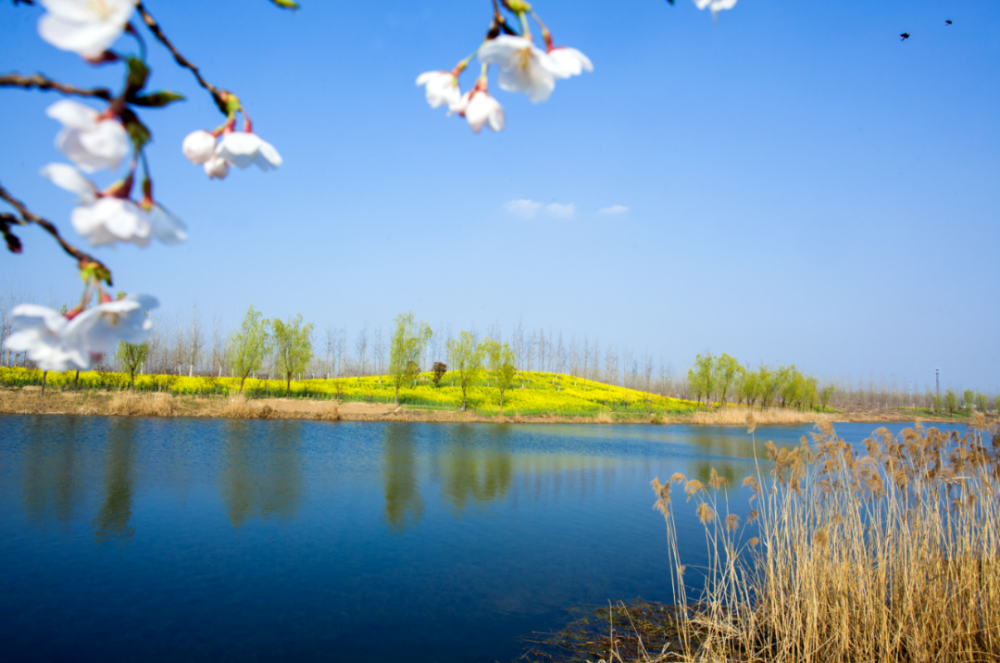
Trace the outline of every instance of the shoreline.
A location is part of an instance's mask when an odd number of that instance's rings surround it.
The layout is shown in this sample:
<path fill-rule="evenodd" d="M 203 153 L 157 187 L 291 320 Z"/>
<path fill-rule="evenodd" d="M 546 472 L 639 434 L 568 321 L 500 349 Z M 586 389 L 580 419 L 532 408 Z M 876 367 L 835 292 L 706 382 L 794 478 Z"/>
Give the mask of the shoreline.
<path fill-rule="evenodd" d="M 555 413 L 525 415 L 512 412 L 497 416 L 480 415 L 472 411 L 442 410 L 377 403 L 347 402 L 286 398 L 252 399 L 172 395 L 168 393 L 94 392 L 49 392 L 42 398 L 39 387 L 19 389 L 0 389 L 0 413 L 30 415 L 125 416 L 179 418 L 272 419 L 326 421 L 382 421 L 442 423 L 625 424 L 681 425 L 747 427 L 747 408 L 737 407 L 679 415 L 644 414 L 640 415 L 601 412 L 593 416 L 566 416 Z M 886 412 L 822 413 L 773 408 L 764 411 L 754 410 L 754 423 L 759 426 L 819 423 L 869 423 L 873 424 L 921 422 L 926 423 L 965 423 L 971 419 L 917 416 L 897 411 Z"/>

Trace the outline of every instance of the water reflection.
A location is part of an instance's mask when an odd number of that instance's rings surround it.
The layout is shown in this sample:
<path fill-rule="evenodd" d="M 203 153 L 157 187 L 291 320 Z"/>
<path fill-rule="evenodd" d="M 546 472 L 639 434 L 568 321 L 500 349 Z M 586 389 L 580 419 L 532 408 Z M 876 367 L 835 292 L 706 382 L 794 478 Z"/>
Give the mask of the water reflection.
<path fill-rule="evenodd" d="M 76 431 L 77 418 L 69 417 L 66 422 L 61 422 L 60 432 L 68 428 L 71 434 L 54 436 L 49 429 L 52 423 L 46 416 L 31 417 L 26 436 L 28 443 L 23 455 L 22 490 L 22 501 L 27 518 L 38 525 L 52 519 L 66 525 L 74 519 L 86 494 L 81 446 Z"/>
<path fill-rule="evenodd" d="M 221 491 L 227 514 L 233 527 L 238 529 L 256 516 L 266 519 L 274 517 L 284 520 L 294 517 L 301 505 L 304 495 L 301 449 L 304 423 L 299 421 L 281 420 L 266 423 L 234 420 L 225 422 L 222 427 L 222 445 L 220 481 Z"/>
<path fill-rule="evenodd" d="M 136 421 L 131 418 L 117 418 L 112 420 L 104 453 L 103 495 L 100 509 L 94 520 L 95 536 L 98 543 L 127 539 L 133 535 L 135 530 L 130 524 L 132 512 L 135 486 L 134 477 L 136 448 Z"/>
<path fill-rule="evenodd" d="M 503 426 L 493 427 L 486 432 L 480 427 L 459 424 L 447 437 L 447 442 L 436 455 L 434 466 L 442 482 L 442 495 L 452 511 L 462 511 L 472 503 L 479 505 L 503 499 L 511 488 L 513 473 L 512 454 L 508 444 L 509 430 Z M 484 432 L 483 439 L 476 432 Z"/>
<path fill-rule="evenodd" d="M 383 443 L 382 466 L 382 479 L 385 502 L 384 512 L 386 520 L 393 531 L 399 532 L 421 520 L 424 512 L 424 502 L 419 490 L 417 471 L 416 444 L 416 430 L 412 425 L 393 423 L 386 426 Z"/>

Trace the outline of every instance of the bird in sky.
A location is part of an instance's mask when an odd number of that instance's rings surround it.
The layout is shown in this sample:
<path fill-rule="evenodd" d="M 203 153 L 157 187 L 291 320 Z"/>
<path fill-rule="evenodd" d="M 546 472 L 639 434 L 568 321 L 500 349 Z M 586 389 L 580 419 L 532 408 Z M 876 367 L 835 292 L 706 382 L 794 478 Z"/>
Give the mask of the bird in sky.
<path fill-rule="evenodd" d="M 952 25 L 952 20 L 946 20 L 945 23 L 947 25 Z"/>
<path fill-rule="evenodd" d="M 901 42 L 906 40 L 910 37 L 910 33 L 909 32 L 905 32 L 900 34 L 901 38 Z"/>

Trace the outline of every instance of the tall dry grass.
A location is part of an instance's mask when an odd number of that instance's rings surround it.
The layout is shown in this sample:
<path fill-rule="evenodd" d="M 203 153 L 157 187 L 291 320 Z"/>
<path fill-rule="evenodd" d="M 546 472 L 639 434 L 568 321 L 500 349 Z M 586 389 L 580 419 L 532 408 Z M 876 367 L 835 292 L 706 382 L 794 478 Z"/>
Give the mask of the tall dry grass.
<path fill-rule="evenodd" d="M 759 425 L 778 425 L 808 423 L 819 423 L 832 422 L 835 416 L 831 414 L 801 411 L 779 408 L 768 408 L 763 410 L 756 410 L 752 412 L 752 419 Z M 749 410 L 743 407 L 728 407 L 710 412 L 699 411 L 691 414 L 688 419 L 688 423 L 703 425 L 716 425 L 735 426 L 744 425 L 748 419 Z"/>
<path fill-rule="evenodd" d="M 895 663 L 940 662 L 983 663 L 1000 660 L 1000 432 L 980 417 L 964 436 L 918 425 L 896 437 L 880 428 L 865 442 L 867 453 L 860 457 L 826 423 L 797 449 L 778 449 L 769 442 L 765 449 L 774 469 L 765 477 L 760 471 L 744 480 L 753 508 L 746 523 L 728 509 L 725 480 L 713 471 L 708 486 L 678 474 L 665 483 L 652 482 L 658 498 L 656 505 L 666 519 L 673 582 L 680 601 L 677 612 L 681 654 L 644 655 L 643 660 L 756 661 L 771 663 Z M 671 487 L 680 483 L 704 526 L 710 559 L 700 600 L 687 604 L 685 578 L 674 522 Z M 614 650 L 608 659 L 623 660 Z"/>
<path fill-rule="evenodd" d="M 175 412 L 175 400 L 172 395 L 165 393 L 139 393 L 127 391 L 113 393 L 107 405 L 107 414 L 114 416 L 171 417 Z"/>

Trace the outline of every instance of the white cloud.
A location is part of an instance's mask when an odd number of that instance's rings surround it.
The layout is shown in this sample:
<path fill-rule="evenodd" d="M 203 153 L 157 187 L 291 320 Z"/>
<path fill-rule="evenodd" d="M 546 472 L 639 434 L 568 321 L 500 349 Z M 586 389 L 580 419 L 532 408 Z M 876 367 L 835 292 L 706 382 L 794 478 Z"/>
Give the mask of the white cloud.
<path fill-rule="evenodd" d="M 520 199 L 507 202 L 503 205 L 503 209 L 510 214 L 521 218 L 528 219 L 535 217 L 543 204 L 527 199 Z"/>
<path fill-rule="evenodd" d="M 503 209 L 508 213 L 524 219 L 530 219 L 535 217 L 540 212 L 549 217 L 566 219 L 571 218 L 575 215 L 576 209 L 575 205 L 571 203 L 566 204 L 556 203 L 545 204 L 527 199 L 519 199 L 507 202 L 503 205 Z"/>
<path fill-rule="evenodd" d="M 610 215 L 620 215 L 624 214 L 628 212 L 630 208 L 626 206 L 617 204 L 612 206 L 600 209 L 598 212 L 599 214 Z"/>
<path fill-rule="evenodd" d="M 572 218 L 575 214 L 576 209 L 574 204 L 570 203 L 568 204 L 552 203 L 544 207 L 546 215 L 557 218 Z"/>

